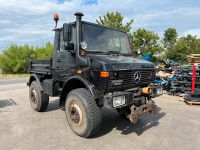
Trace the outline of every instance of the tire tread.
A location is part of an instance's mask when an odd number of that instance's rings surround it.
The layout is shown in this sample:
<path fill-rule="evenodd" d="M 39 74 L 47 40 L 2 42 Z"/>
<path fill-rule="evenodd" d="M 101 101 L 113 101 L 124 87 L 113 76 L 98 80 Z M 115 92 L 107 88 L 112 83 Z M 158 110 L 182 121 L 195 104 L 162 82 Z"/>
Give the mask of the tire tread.
<path fill-rule="evenodd" d="M 81 95 L 86 99 L 87 99 L 89 113 L 90 123 L 91 121 L 91 126 L 86 132 L 83 136 L 84 137 L 90 137 L 96 134 L 99 130 L 101 125 L 102 117 L 101 109 L 98 107 L 93 97 L 89 91 L 87 89 L 83 88 L 80 88 L 76 89 L 72 91 L 71 91 L 69 95 L 74 94 L 72 95 L 76 95 L 77 93 Z"/>
<path fill-rule="evenodd" d="M 35 81 L 33 81 L 30 86 L 30 89 L 32 87 L 36 89 L 37 95 L 38 93 L 40 98 L 39 101 L 41 101 L 41 106 L 37 109 L 36 110 L 36 111 L 41 112 L 45 111 L 47 109 L 49 101 L 49 96 L 48 95 L 43 93 L 40 89 L 39 84 Z"/>

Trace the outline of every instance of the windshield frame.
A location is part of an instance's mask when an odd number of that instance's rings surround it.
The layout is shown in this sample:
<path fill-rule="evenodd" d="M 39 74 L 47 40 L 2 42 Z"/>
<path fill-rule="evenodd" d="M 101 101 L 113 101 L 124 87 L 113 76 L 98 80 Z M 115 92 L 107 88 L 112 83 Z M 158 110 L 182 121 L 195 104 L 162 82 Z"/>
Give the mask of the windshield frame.
<path fill-rule="evenodd" d="M 117 51 L 117 50 L 115 51 L 120 53 L 118 54 L 124 54 L 128 55 L 131 54 L 131 45 L 129 37 L 126 31 L 113 28 L 101 25 L 94 23 L 83 21 L 82 20 L 82 24 L 86 24 L 99 27 L 102 28 L 103 28 L 119 32 L 124 33 L 126 35 L 128 44 L 130 48 L 130 52 L 129 54 L 127 50 L 127 53 L 122 53 L 121 51 Z M 84 39 L 83 34 L 84 36 L 84 32 L 82 27 L 82 29 L 81 32 L 82 30 L 81 37 L 81 41 L 85 42 Z M 102 53 L 109 53 L 109 51 L 105 52 L 106 51 L 103 52 L 102 50 Z M 84 50 L 89 52 L 91 52 L 89 51 L 91 50 Z M 99 52 L 101 52 L 100 50 Z M 92 52 L 92 49 L 91 51 Z"/>

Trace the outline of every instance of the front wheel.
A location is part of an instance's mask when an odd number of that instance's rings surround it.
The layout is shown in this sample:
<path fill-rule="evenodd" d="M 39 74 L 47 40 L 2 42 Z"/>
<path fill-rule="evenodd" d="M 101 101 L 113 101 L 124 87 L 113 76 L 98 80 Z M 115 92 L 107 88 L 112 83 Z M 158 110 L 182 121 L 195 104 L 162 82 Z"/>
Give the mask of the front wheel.
<path fill-rule="evenodd" d="M 83 88 L 79 88 L 79 89 L 72 90 L 68 95 L 66 100 L 65 107 L 65 111 L 67 120 L 70 127 L 73 131 L 76 134 L 82 137 L 90 137 L 96 133 L 97 133 L 100 127 L 101 122 L 102 118 L 101 110 L 100 109 L 97 105 L 93 97 L 89 91 Z"/>

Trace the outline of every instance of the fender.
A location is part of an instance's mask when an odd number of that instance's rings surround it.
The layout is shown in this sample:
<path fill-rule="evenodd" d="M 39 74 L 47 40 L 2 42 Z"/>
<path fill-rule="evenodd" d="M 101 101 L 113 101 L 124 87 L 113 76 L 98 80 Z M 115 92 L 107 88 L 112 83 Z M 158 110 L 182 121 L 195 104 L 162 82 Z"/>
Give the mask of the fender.
<path fill-rule="evenodd" d="M 39 84 L 41 92 L 42 90 L 43 92 L 43 87 L 40 81 L 40 77 L 39 76 L 35 74 L 31 74 L 31 75 L 27 84 L 27 86 L 30 86 L 33 81 L 35 81 Z"/>
<path fill-rule="evenodd" d="M 64 84 L 60 97 L 60 105 L 63 105 L 66 99 L 66 97 L 70 91 L 76 88 L 86 88 L 95 98 L 96 93 L 95 95 L 94 85 L 85 79 L 80 76 L 72 76 L 74 77 L 70 77 L 69 80 L 68 78 Z M 79 83 L 75 85 L 74 85 L 75 83 Z"/>

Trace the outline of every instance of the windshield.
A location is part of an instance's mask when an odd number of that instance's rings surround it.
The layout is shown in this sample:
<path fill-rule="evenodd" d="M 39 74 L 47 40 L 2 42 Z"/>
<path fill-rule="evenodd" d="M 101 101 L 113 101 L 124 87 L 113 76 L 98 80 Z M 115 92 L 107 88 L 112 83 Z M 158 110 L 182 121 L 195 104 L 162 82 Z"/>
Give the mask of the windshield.
<path fill-rule="evenodd" d="M 126 54 L 130 54 L 131 50 L 127 34 L 124 32 L 122 32 L 106 28 L 90 24 L 84 23 L 83 22 L 82 31 L 83 31 L 82 35 L 83 37 L 83 41 L 87 43 L 87 46 L 86 51 L 90 51 L 105 52 L 117 52 Z"/>

